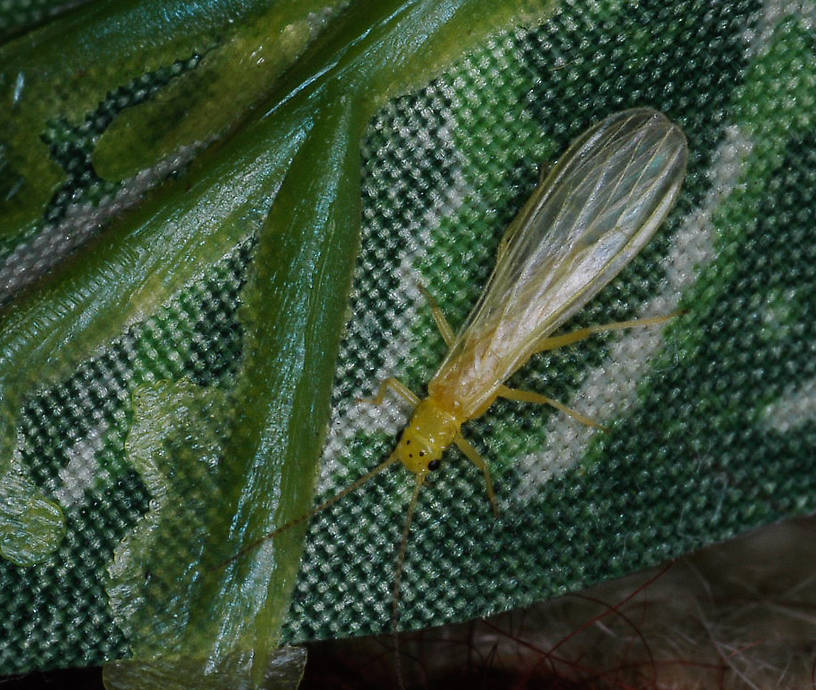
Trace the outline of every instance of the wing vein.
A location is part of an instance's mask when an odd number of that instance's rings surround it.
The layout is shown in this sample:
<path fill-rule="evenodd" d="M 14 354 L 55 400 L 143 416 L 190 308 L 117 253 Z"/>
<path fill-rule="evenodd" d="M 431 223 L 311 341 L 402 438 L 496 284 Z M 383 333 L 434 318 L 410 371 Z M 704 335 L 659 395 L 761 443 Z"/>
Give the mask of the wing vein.
<path fill-rule="evenodd" d="M 529 358 L 540 339 L 557 328 L 581 308 L 635 256 L 654 233 L 673 204 L 685 175 L 687 144 L 681 129 L 659 112 L 646 108 L 637 108 L 608 117 L 576 139 L 532 195 L 506 233 L 501 255 L 484 291 L 429 386 L 429 394 L 448 399 L 468 416 L 482 410 L 507 377 Z"/>

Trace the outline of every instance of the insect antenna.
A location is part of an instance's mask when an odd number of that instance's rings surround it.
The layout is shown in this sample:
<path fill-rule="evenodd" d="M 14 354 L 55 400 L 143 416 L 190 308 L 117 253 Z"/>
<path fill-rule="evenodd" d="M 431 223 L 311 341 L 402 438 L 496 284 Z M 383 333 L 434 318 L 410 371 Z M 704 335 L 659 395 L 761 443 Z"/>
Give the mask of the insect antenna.
<path fill-rule="evenodd" d="M 401 668 L 398 624 L 399 620 L 399 601 L 404 564 L 410 530 L 418 499 L 419 490 L 424 482 L 424 474 L 418 474 L 416 483 L 407 513 L 396 564 L 392 596 L 392 633 L 394 641 L 394 659 L 396 680 L 399 690 L 405 690 L 405 686 Z"/>
<path fill-rule="evenodd" d="M 213 570 L 220 570 L 256 548 L 266 541 L 273 539 L 279 534 L 309 520 L 315 515 L 325 510 L 364 484 L 398 460 L 397 455 L 392 453 L 387 459 L 330 498 L 308 512 L 283 524 L 249 543 L 228 559 L 216 566 Z"/>

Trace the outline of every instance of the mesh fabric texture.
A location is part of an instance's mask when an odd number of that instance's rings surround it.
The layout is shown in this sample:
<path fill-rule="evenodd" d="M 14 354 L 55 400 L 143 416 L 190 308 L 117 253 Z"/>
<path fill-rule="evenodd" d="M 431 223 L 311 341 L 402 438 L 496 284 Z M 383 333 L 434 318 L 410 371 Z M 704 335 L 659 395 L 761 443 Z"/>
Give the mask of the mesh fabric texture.
<path fill-rule="evenodd" d="M 538 182 L 541 165 L 555 160 L 577 134 L 610 113 L 643 104 L 659 109 L 684 128 L 692 154 L 680 203 L 644 251 L 567 328 L 686 310 L 667 327 L 603 336 L 535 358 L 509 382 L 559 399 L 610 427 L 603 435 L 546 408 L 502 401 L 464 430 L 492 469 L 502 516 L 497 522 L 489 509 L 481 474 L 454 449 L 422 492 L 408 546 L 400 603 L 402 628 L 420 628 L 520 606 L 640 569 L 766 523 L 816 509 L 816 316 L 813 295 L 816 288 L 816 8 L 809 2 L 679 0 L 673 3 L 565 2 L 544 25 L 502 32 L 415 93 L 395 98 L 371 120 L 362 147 L 362 247 L 354 274 L 348 324 L 337 365 L 329 435 L 322 459 L 317 498 L 327 498 L 385 457 L 409 412 L 393 397 L 381 409 L 359 403 L 387 376 L 397 376 L 420 394 L 446 350 L 417 285 L 426 285 L 455 327 L 463 322 L 487 281 L 503 231 Z M 51 562 L 30 570 L 0 562 L 0 668 L 4 672 L 95 663 L 127 655 L 129 647 L 111 612 L 104 583 L 113 548 L 137 527 L 152 500 L 144 481 L 121 454 L 133 420 L 130 393 L 144 382 L 188 377 L 201 386 L 226 385 L 240 357 L 242 326 L 238 311 L 252 244 L 235 250 L 207 279 L 188 286 L 158 313 L 128 331 L 61 383 L 26 402 L 21 428 L 23 462 L 36 486 L 63 506 L 68 521 L 65 539 Z M 394 563 L 413 480 L 402 468 L 393 468 L 312 521 L 285 631 L 286 642 L 389 630 Z"/>
<path fill-rule="evenodd" d="M 599 338 L 534 358 L 510 382 L 559 399 L 613 428 L 603 435 L 549 409 L 501 400 L 464 432 L 490 462 L 503 516 L 493 520 L 480 472 L 455 450 L 422 491 L 405 561 L 400 626 L 420 628 L 521 606 L 654 564 L 792 513 L 813 510 L 813 383 L 813 349 L 808 334 L 816 269 L 811 242 L 814 224 L 814 96 L 798 90 L 805 126 L 796 134 L 774 116 L 748 138 L 732 114 L 785 109 L 773 94 L 790 93 L 791 83 L 812 83 L 815 54 L 811 23 L 790 6 L 742 2 L 725 6 L 693 3 L 568 4 L 544 27 L 504 34 L 419 93 L 393 101 L 372 123 L 363 151 L 363 241 L 351 299 L 352 314 L 338 364 L 329 440 L 324 453 L 318 499 L 329 497 L 386 456 L 410 413 L 395 395 L 382 410 L 356 401 L 373 395 L 386 376 L 397 376 L 420 395 L 446 350 L 417 284 L 426 284 L 455 328 L 464 321 L 489 276 L 503 231 L 538 180 L 539 164 L 608 112 L 649 103 L 684 125 L 692 157 L 682 199 L 668 221 L 638 258 L 566 328 L 688 310 L 662 333 L 657 329 Z M 291 640 L 346 636 L 389 630 L 395 557 L 413 484 L 412 476 L 398 467 L 313 521 L 285 635 Z"/>

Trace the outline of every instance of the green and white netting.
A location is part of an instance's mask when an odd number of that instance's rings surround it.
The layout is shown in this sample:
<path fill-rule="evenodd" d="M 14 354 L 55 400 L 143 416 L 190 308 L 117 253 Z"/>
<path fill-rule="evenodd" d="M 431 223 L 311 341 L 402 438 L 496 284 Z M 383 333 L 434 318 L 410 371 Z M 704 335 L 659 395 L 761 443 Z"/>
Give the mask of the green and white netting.
<path fill-rule="evenodd" d="M 203 138 L 187 140 L 173 167 L 154 162 L 154 176 L 103 178 L 93 157 L 101 133 L 77 140 L 75 113 L 38 134 L 56 160 L 73 152 L 96 176 L 68 173 L 66 198 L 115 207 L 89 214 L 97 225 L 122 212 L 118 222 L 72 255 L 58 278 L 38 279 L 5 308 L 0 379 L 6 403 L 16 405 L 14 461 L 5 458 L 9 510 L 0 511 L 11 554 L 35 530 L 10 504 L 22 496 L 40 506 L 45 555 L 29 568 L 0 560 L 0 673 L 84 664 L 161 652 L 217 655 L 246 639 L 292 642 L 389 630 L 395 559 L 414 479 L 401 467 L 394 467 L 310 522 L 300 565 L 296 531 L 248 554 L 231 584 L 198 586 L 239 547 L 312 503 L 343 488 L 388 455 L 410 411 L 394 396 L 379 408 L 357 402 L 394 375 L 420 394 L 446 351 L 418 285 L 428 286 L 455 328 L 462 323 L 485 286 L 504 228 L 572 138 L 611 112 L 642 105 L 660 109 L 685 130 L 690 150 L 689 171 L 679 202 L 645 250 L 564 329 L 683 310 L 668 326 L 614 333 L 534 357 L 510 382 L 556 398 L 609 426 L 602 434 L 553 410 L 501 400 L 464 432 L 491 465 L 502 515 L 493 519 L 480 472 L 453 448 L 421 493 L 404 565 L 400 627 L 420 628 L 518 607 L 646 567 L 767 523 L 816 509 L 816 5 L 784 0 L 608 2 L 524 3 L 523 13 L 433 56 L 430 74 L 377 98 L 338 109 L 348 120 L 363 116 L 358 137 L 318 139 L 318 130 L 355 82 L 355 62 L 324 98 L 292 106 L 278 137 L 246 143 L 289 104 L 230 121 L 228 143 L 201 154 Z M 177 258 L 184 284 L 163 264 L 158 278 L 130 279 L 105 269 L 147 222 L 182 225 L 196 197 L 211 204 L 198 218 L 234 228 L 196 269 Z M 224 36 L 213 28 L 202 46 L 189 45 L 117 85 L 131 94 L 143 73 L 153 75 L 144 102 L 204 67 Z M 10 327 L 34 319 L 59 319 L 74 318 L 51 352 L 74 338 L 59 366 L 26 370 Z M 241 469 L 229 469 L 242 419 L 256 408 L 270 409 L 245 468 L 294 462 L 293 478 L 241 487 Z M 308 63 L 321 48 L 351 61 L 331 28 L 355 10 L 352 3 L 322 14 L 282 82 L 313 89 Z M 6 259 L 49 243 L 35 238 L 60 235 L 59 188 L 42 207 L 42 219 L 3 240 Z M 104 292 L 107 279 L 130 314 L 109 333 L 81 314 L 91 287 Z M 308 203 L 329 229 L 313 236 L 282 232 Z M 8 197 L 24 177 L 0 137 L 0 187 Z M 245 594 L 253 586 L 278 591 L 281 614 L 253 627 L 265 593 Z M 429 2 L 394 3 L 379 27 L 406 21 Z M 330 223 L 335 198 L 360 211 L 345 232 Z M 265 337 L 277 343 L 273 360 L 252 383 L 241 382 L 264 351 Z M 322 190 L 310 188 L 307 170 L 322 181 L 322 165 L 340 170 Z M 158 232 L 138 248 L 161 262 L 164 244 Z M 245 205 L 227 217 L 217 194 L 243 196 Z M 276 156 L 270 177 L 258 183 L 261 156 Z M 379 28 L 356 39 L 363 62 Z M 256 262 L 280 255 L 268 283 Z M 105 104 L 115 89 L 101 80 L 95 103 Z M 81 347 L 86 321 L 103 336 Z M 277 209 L 278 198 L 296 178 L 303 184 Z M 273 304 L 281 320 L 261 318 L 263 299 Z M 21 54 L 26 33 L 0 49 Z M 122 112 L 137 114 L 141 102 L 133 95 Z M 299 502 L 280 509 L 280 498 L 293 494 Z M 160 127 L 154 114 L 134 126 Z M 265 559 L 285 564 L 263 575 Z M 455 23 L 455 3 L 439 2 Z M 4 74 L 5 86 L 13 92 L 17 76 Z"/>

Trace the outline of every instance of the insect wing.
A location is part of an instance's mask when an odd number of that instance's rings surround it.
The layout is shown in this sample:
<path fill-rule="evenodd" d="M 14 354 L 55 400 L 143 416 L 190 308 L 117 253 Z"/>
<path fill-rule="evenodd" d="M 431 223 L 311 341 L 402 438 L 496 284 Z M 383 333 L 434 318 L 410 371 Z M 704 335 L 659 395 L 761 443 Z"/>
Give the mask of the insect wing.
<path fill-rule="evenodd" d="M 457 401 L 463 414 L 471 416 L 492 398 L 499 386 L 538 349 L 538 343 L 579 310 L 639 252 L 669 212 L 684 179 L 688 152 L 684 132 L 661 113 L 647 108 L 638 108 L 611 115 L 576 139 L 508 228 L 500 248 L 497 264 L 485 290 L 429 386 L 429 393 Z"/>

